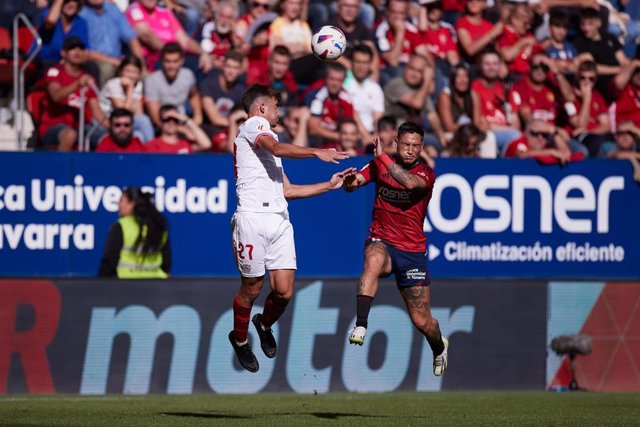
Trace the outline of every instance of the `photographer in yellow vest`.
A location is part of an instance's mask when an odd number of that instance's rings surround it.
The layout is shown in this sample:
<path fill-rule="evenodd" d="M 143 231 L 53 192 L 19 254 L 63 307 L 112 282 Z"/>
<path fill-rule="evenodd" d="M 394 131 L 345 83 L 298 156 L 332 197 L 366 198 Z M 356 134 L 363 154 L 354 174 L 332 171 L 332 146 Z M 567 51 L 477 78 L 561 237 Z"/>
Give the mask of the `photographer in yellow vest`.
<path fill-rule="evenodd" d="M 110 227 L 99 271 L 99 277 L 117 277 L 121 279 L 163 279 L 169 276 L 171 265 L 171 253 L 168 239 L 167 222 L 165 218 L 157 209 L 153 201 L 151 194 L 142 192 L 140 188 L 132 187 L 124 190 L 119 202 L 119 220 Z"/>

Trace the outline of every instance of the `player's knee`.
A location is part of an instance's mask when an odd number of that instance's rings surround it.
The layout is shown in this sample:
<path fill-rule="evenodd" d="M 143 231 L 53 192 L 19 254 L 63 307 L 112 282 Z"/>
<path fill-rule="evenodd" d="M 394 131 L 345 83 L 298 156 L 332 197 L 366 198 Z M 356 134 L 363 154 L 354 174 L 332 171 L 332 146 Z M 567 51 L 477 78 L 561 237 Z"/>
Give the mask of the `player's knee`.
<path fill-rule="evenodd" d="M 263 281 L 243 281 L 242 285 L 239 292 L 241 298 L 247 302 L 252 303 L 259 295 L 262 287 Z"/>
<path fill-rule="evenodd" d="M 273 292 L 276 296 L 279 299 L 286 303 L 287 303 L 292 299 L 293 295 L 293 287 L 290 287 L 292 288 L 282 291 L 274 290 Z"/>
<path fill-rule="evenodd" d="M 431 317 L 430 313 L 416 312 L 411 312 L 411 318 L 412 322 L 417 329 L 421 331 L 426 331 L 430 330 L 433 326 L 432 325 L 434 319 Z"/>

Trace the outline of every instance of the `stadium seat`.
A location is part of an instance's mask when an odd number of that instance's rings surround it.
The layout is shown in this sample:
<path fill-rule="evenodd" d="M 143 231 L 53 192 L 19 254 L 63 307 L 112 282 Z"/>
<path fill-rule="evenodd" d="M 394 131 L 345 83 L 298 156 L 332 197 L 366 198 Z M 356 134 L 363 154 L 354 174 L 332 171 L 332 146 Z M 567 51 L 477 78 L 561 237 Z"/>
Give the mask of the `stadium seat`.
<path fill-rule="evenodd" d="M 18 27 L 18 47 L 21 52 L 26 53 L 28 52 L 34 40 L 34 36 L 31 32 L 28 27 Z"/>
<path fill-rule="evenodd" d="M 13 79 L 13 73 L 12 48 L 11 35 L 8 29 L 0 27 L 0 85 L 7 85 L 12 83 Z"/>

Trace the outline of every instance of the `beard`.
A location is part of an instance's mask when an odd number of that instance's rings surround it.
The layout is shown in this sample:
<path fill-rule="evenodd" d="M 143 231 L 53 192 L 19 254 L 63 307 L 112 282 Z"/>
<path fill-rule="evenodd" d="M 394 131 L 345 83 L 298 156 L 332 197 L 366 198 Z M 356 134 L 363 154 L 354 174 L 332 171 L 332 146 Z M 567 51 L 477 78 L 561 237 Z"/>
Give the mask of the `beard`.
<path fill-rule="evenodd" d="M 231 31 L 231 26 L 224 24 L 226 25 L 217 25 L 215 31 L 219 34 L 223 36 L 224 36 L 228 35 Z"/>
<path fill-rule="evenodd" d="M 129 133 L 124 135 L 117 135 L 113 133 L 110 133 L 111 139 L 119 146 L 123 148 L 127 147 L 131 142 L 133 137 L 133 133 Z"/>

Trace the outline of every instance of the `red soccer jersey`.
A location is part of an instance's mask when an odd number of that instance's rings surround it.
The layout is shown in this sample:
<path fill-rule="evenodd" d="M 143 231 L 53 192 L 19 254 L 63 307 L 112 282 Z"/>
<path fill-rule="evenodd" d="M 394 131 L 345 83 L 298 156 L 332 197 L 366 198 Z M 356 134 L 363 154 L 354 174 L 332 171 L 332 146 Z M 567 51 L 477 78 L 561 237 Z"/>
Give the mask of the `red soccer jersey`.
<path fill-rule="evenodd" d="M 510 98 L 512 102 L 515 111 L 519 112 L 524 107 L 530 109 L 533 120 L 539 120 L 554 124 L 557 116 L 556 98 L 552 90 L 547 85 L 542 85 L 540 89 L 536 89 L 531 85 L 529 77 L 521 80 L 513 86 Z"/>
<path fill-rule="evenodd" d="M 215 21 L 209 21 L 203 24 L 200 35 L 201 39 L 200 44 L 204 52 L 208 53 L 213 57 L 221 61 L 225 55 L 232 47 L 231 34 L 229 34 L 222 36 L 216 31 Z"/>
<path fill-rule="evenodd" d="M 372 237 L 380 239 L 398 249 L 410 252 L 426 253 L 426 237 L 423 231 L 423 225 L 435 180 L 435 173 L 430 167 L 421 161 L 408 170 L 411 174 L 421 177 L 426 182 L 426 189 L 406 190 L 389 173 L 387 169 L 380 160 L 374 159 L 359 172 L 367 182 L 376 182 L 376 196 L 374 202 L 372 221 L 369 231 Z"/>
<path fill-rule="evenodd" d="M 500 81 L 496 81 L 490 86 L 486 83 L 484 79 L 480 78 L 473 81 L 471 87 L 473 91 L 477 94 L 480 100 L 481 113 L 491 125 L 507 126 L 507 121 L 506 114 L 504 110 L 504 105 L 506 96 L 504 83 Z"/>
<path fill-rule="evenodd" d="M 444 11 L 454 11 L 463 12 L 465 7 L 466 1 L 468 0 L 443 0 L 443 7 Z"/>
<path fill-rule="evenodd" d="M 406 21 L 405 26 L 405 34 L 401 53 L 399 57 L 399 62 L 402 64 L 406 64 L 409 60 L 410 56 L 414 53 L 416 48 L 421 43 L 421 38 L 417 28 L 412 24 Z M 383 20 L 375 30 L 375 38 L 380 52 L 383 53 L 390 51 L 395 43 L 395 35 L 389 24 L 386 20 Z M 381 61 L 387 66 L 386 61 L 381 57 Z"/>
<path fill-rule="evenodd" d="M 279 86 L 285 88 L 290 93 L 297 94 L 297 84 L 291 71 L 289 69 L 281 81 L 272 81 L 269 75 L 268 66 L 267 64 L 255 64 L 257 65 L 247 71 L 247 85 L 259 84 L 275 88 Z M 285 103 L 282 99 L 281 103 Z"/>
<path fill-rule="evenodd" d="M 434 30 L 430 29 L 420 33 L 420 44 L 425 45 L 429 53 L 442 59 L 446 59 L 447 52 L 457 51 L 457 45 L 456 45 L 454 29 L 450 24 L 442 22 L 438 29 Z"/>
<path fill-rule="evenodd" d="M 170 144 L 164 141 L 162 137 L 158 137 L 148 142 L 145 147 L 146 152 L 153 153 L 178 154 L 187 154 L 191 153 L 191 144 L 188 140 L 180 139 L 176 144 Z"/>
<path fill-rule="evenodd" d="M 145 147 L 137 137 L 133 137 L 129 145 L 123 147 L 119 145 L 114 142 L 110 135 L 106 135 L 98 144 L 95 151 L 105 153 L 109 152 L 114 153 L 139 153 L 145 151 Z"/>
<path fill-rule="evenodd" d="M 519 157 L 516 154 L 530 151 L 531 148 L 525 136 L 523 135 L 511 141 L 506 149 L 504 157 L 509 158 Z M 556 157 L 551 155 L 539 155 L 534 157 L 540 163 L 549 165 L 554 164 L 560 164 L 560 160 Z M 584 154 L 580 152 L 571 153 L 570 161 L 578 161 L 584 159 Z"/>
<path fill-rule="evenodd" d="M 636 126 L 640 126 L 640 88 L 634 88 L 630 82 L 619 95 L 616 101 L 615 118 L 616 116 L 616 124 L 620 124 L 622 121 L 629 120 L 633 122 Z"/>
<path fill-rule="evenodd" d="M 45 135 L 46 131 L 54 125 L 63 124 L 76 129 L 79 127 L 79 111 L 81 104 L 81 90 L 80 87 L 65 98 L 57 102 L 49 96 L 44 97 L 42 113 L 39 128 L 39 133 L 41 138 Z M 65 70 L 63 65 L 57 65 L 48 69 L 45 78 L 45 85 L 47 86 L 52 83 L 57 83 L 64 87 L 71 85 L 79 78 L 86 73 L 82 72 L 75 76 L 68 74 Z M 95 92 L 90 85 L 86 88 L 85 107 L 85 118 L 87 122 L 90 120 L 90 112 L 88 108 L 87 101 L 92 98 L 98 98 Z"/>
<path fill-rule="evenodd" d="M 520 50 L 517 56 L 509 63 L 508 62 L 509 71 L 513 73 L 528 74 L 530 67 L 529 61 L 534 50 L 532 46 L 527 45 L 527 46 Z M 499 48 L 504 48 L 514 46 L 522 38 L 532 36 L 532 34 L 528 33 L 522 36 L 513 31 L 509 26 L 505 26 L 502 34 L 498 39 L 496 43 Z"/>
<path fill-rule="evenodd" d="M 601 114 L 607 114 L 608 112 L 607 106 L 605 101 L 601 94 L 596 90 L 594 88 L 592 95 L 592 99 L 590 107 L 589 121 L 587 125 L 587 130 L 595 129 L 599 125 L 597 117 Z M 579 114 L 581 107 L 581 98 L 576 91 L 576 98 L 574 102 L 565 102 L 565 110 L 569 118 L 573 117 Z"/>
<path fill-rule="evenodd" d="M 489 32 L 493 28 L 493 24 L 488 21 L 483 19 L 480 24 L 476 24 L 472 22 L 465 16 L 464 16 L 458 20 L 455 25 L 455 28 L 458 33 L 462 29 L 467 30 L 473 43 Z M 466 51 L 462 53 L 466 55 Z"/>
<path fill-rule="evenodd" d="M 330 97 L 326 86 L 322 86 L 321 88 L 313 91 L 305 97 L 305 104 L 309 106 L 311 114 L 321 119 L 322 126 L 326 129 L 333 131 L 337 131 L 339 122 L 345 119 L 353 118 L 354 114 L 353 106 L 349 96 L 345 90 L 341 90 L 338 97 Z"/>

